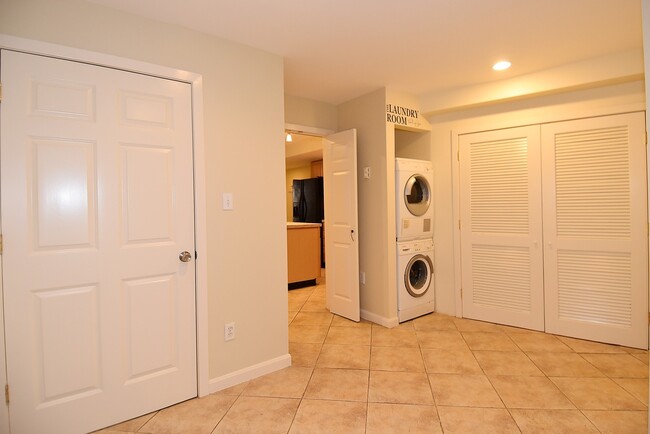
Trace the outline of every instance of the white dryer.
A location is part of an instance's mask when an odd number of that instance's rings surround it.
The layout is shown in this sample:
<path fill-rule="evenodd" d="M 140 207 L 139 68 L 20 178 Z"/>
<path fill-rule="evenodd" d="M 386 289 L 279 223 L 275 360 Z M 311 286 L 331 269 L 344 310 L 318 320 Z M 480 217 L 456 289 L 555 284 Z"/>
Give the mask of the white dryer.
<path fill-rule="evenodd" d="M 433 164 L 428 161 L 400 158 L 396 158 L 396 236 L 398 241 L 429 238 L 433 238 L 433 219 L 434 215 L 433 196 Z"/>
<path fill-rule="evenodd" d="M 434 275 L 433 265 L 434 247 L 432 239 L 397 242 L 397 277 L 398 299 L 398 321 L 402 322 L 434 311 Z"/>

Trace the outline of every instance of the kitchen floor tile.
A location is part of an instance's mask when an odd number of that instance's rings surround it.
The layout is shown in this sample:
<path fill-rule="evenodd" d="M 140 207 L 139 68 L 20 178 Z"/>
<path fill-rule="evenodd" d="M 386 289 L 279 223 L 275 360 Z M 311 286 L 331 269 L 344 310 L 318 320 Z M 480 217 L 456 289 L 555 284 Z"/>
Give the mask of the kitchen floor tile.
<path fill-rule="evenodd" d="M 584 413 L 594 424 L 598 428 L 602 434 L 647 434 L 648 430 L 648 411 L 584 411 Z"/>
<path fill-rule="evenodd" d="M 371 328 L 362 328 L 340 327 L 330 327 L 330 328 L 325 341 L 326 344 L 345 344 L 366 345 L 370 345 L 371 341 Z"/>
<path fill-rule="evenodd" d="M 313 368 L 315 365 L 321 351 L 322 344 L 301 343 L 293 342 L 289 342 L 289 352 L 291 356 L 292 366 L 301 367 L 308 367 Z"/>
<path fill-rule="evenodd" d="M 641 410 L 647 407 L 645 405 L 609 378 L 577 378 L 555 377 L 550 379 L 580 410 Z"/>
<path fill-rule="evenodd" d="M 507 408 L 534 409 L 574 409 L 575 407 L 559 389 L 555 384 L 545 377 L 521 376 L 489 376 L 491 383 L 505 404 Z"/>
<path fill-rule="evenodd" d="M 307 312 L 303 310 L 296 315 L 291 324 L 295 326 L 297 325 L 320 326 L 328 326 L 332 323 L 333 314 L 329 313 L 311 312 Z"/>
<path fill-rule="evenodd" d="M 536 352 L 528 352 L 527 355 L 538 368 L 546 375 L 550 377 L 603 377 L 604 374 L 583 358 L 580 354 L 574 353 L 558 353 Z"/>
<path fill-rule="evenodd" d="M 292 398 L 301 398 L 312 374 L 312 368 L 291 366 L 264 376 L 251 380 L 242 393 L 245 396 L 271 397 Z"/>
<path fill-rule="evenodd" d="M 336 368 L 359 369 L 369 369 L 370 361 L 370 351 L 371 347 L 367 345 L 335 345 L 325 344 L 322 348 L 316 364 L 317 368 Z"/>
<path fill-rule="evenodd" d="M 520 434 L 518 427 L 506 409 L 485 408 L 457 407 L 439 406 L 438 411 L 444 434 L 492 434 L 496 433 L 503 434 Z"/>
<path fill-rule="evenodd" d="M 521 430 L 522 434 L 538 434 L 555 433 L 578 434 L 599 434 L 598 429 L 578 410 L 561 410 L 511 409 L 510 413 Z"/>
<path fill-rule="evenodd" d="M 373 324 L 366 320 L 362 319 L 358 322 L 353 321 L 343 317 L 334 314 L 333 320 L 331 324 L 332 327 L 343 327 L 366 328 L 371 328 Z"/>
<path fill-rule="evenodd" d="M 367 403 L 357 402 L 333 401 L 321 400 L 303 399 L 299 407 L 292 425 L 289 434 L 365 434 L 367 410 Z"/>
<path fill-rule="evenodd" d="M 582 356 L 589 362 L 609 377 L 648 378 L 648 365 L 629 354 L 583 354 Z"/>
<path fill-rule="evenodd" d="M 647 406 L 648 404 L 648 398 L 649 384 L 648 379 L 628 378 L 613 378 L 614 383 L 615 382 L 629 393 L 640 401 Z"/>
<path fill-rule="evenodd" d="M 519 351 L 515 352 L 489 351 L 474 351 L 473 354 L 483 370 L 488 376 L 497 375 L 528 376 L 542 376 L 544 375 L 530 359 L 524 353 Z"/>
<path fill-rule="evenodd" d="M 368 403 L 368 410 L 366 434 L 408 433 L 411 434 L 441 434 L 442 431 L 436 408 L 435 406 L 412 405 L 396 404 L 374 403 Z"/>
<path fill-rule="evenodd" d="M 368 384 L 369 370 L 336 369 L 315 369 L 303 397 L 313 399 L 319 399 L 368 402 Z"/>
<path fill-rule="evenodd" d="M 420 348 L 398 347 L 383 347 L 373 346 L 371 354 L 370 370 L 395 371 L 418 372 L 425 372 L 424 364 Z"/>
<path fill-rule="evenodd" d="M 433 349 L 456 350 L 468 350 L 469 348 L 467 345 L 460 332 L 456 331 L 444 331 L 427 330 L 423 331 L 416 331 L 417 340 L 421 348 Z"/>
<path fill-rule="evenodd" d="M 380 327 L 372 327 L 372 346 L 399 347 L 411 347 L 418 348 L 418 342 L 415 331 L 412 327 L 408 328 L 395 328 L 391 329 Z"/>
<path fill-rule="evenodd" d="M 507 334 L 501 333 L 475 332 L 462 332 L 462 336 L 471 350 L 507 351 L 518 351 L 519 349 Z"/>
<path fill-rule="evenodd" d="M 414 319 L 413 322 L 414 329 L 418 331 L 458 331 L 452 317 L 450 316 L 437 314 L 433 314 L 427 315 Z"/>
<path fill-rule="evenodd" d="M 486 332 L 503 333 L 503 329 L 499 325 L 487 322 L 468 319 L 462 318 L 458 318 L 454 317 L 453 320 L 458 330 L 462 332 Z"/>
<path fill-rule="evenodd" d="M 281 434 L 287 433 L 295 416 L 300 400 L 298 399 L 274 398 L 248 397 L 243 396 L 239 398 L 220 422 L 215 430 L 210 434 L 246 434 L 255 432 L 272 434 L 276 433 Z"/>
<path fill-rule="evenodd" d="M 443 373 L 466 374 L 478 374 L 483 373 L 474 355 L 469 349 L 461 350 L 429 349 L 422 349 L 422 353 L 424 360 L 427 373 Z"/>
<path fill-rule="evenodd" d="M 139 430 L 144 433 L 161 433 L 210 434 L 238 397 L 223 395 L 209 395 L 202 398 L 197 398 L 160 410 Z"/>
<path fill-rule="evenodd" d="M 434 403 L 428 379 L 425 373 L 398 372 L 378 371 L 370 371 L 370 381 L 368 398 L 368 402 L 387 403 L 416 404 L 433 405 Z"/>
<path fill-rule="evenodd" d="M 289 325 L 288 336 L 289 334 L 289 342 L 306 343 L 322 343 L 325 341 L 329 328 L 328 326 L 315 326 L 293 325 Z"/>
<path fill-rule="evenodd" d="M 504 406 L 501 400 L 486 376 L 481 374 L 477 375 L 463 374 L 430 374 L 429 377 L 436 405 L 463 407 L 484 407 L 503 408 Z"/>
<path fill-rule="evenodd" d="M 560 339 L 553 335 L 542 333 L 518 333 L 509 335 L 521 350 L 525 352 L 572 352 L 573 350 L 568 346 L 563 343 Z"/>
<path fill-rule="evenodd" d="M 626 353 L 625 349 L 620 346 L 606 344 L 584 340 L 561 336 L 557 336 L 558 339 L 578 353 Z"/>

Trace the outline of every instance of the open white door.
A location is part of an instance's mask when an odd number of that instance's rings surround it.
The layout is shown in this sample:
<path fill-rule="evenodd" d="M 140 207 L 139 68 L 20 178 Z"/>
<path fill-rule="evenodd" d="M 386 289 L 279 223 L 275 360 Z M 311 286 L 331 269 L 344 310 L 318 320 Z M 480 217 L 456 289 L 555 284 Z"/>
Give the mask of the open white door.
<path fill-rule="evenodd" d="M 1 117 L 1 203 L 4 249 L 2 259 L 8 383 L 11 389 L 10 420 L 12 433 L 85 433 L 196 396 L 196 349 L 193 187 L 192 160 L 191 91 L 189 84 L 85 64 L 2 50 L 3 99 Z"/>
<path fill-rule="evenodd" d="M 325 240 L 327 256 L 327 292 L 328 306 L 331 312 L 354 321 L 360 321 L 358 233 L 357 184 L 357 159 L 356 130 L 353 129 L 333 134 L 324 138 L 323 155 L 324 177 L 324 195 L 326 236 Z"/>

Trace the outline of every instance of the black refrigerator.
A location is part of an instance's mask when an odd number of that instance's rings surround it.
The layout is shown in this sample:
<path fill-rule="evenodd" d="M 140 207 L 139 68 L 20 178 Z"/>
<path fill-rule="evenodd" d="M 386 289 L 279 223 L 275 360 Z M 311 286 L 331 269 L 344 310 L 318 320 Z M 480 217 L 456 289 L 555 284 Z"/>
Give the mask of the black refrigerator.
<path fill-rule="evenodd" d="M 303 222 L 322 223 L 324 216 L 323 181 L 322 177 L 297 180 L 293 180 L 293 222 Z"/>

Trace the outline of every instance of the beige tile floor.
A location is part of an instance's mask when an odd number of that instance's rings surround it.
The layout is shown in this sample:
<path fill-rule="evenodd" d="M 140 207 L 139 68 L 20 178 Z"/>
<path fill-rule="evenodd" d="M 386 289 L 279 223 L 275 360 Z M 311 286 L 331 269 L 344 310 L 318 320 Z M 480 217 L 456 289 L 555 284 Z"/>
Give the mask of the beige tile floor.
<path fill-rule="evenodd" d="M 325 309 L 326 287 L 320 286 L 289 291 L 289 349 L 294 363 L 291 367 L 200 399 L 194 399 L 107 429 L 103 433 L 269 433 L 367 433 L 648 433 L 648 352 L 596 343 L 437 314 L 431 314 L 389 329 L 367 322 L 355 323 L 331 314 Z"/>

